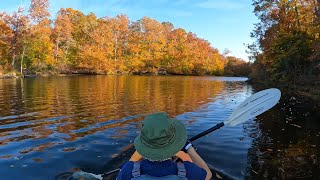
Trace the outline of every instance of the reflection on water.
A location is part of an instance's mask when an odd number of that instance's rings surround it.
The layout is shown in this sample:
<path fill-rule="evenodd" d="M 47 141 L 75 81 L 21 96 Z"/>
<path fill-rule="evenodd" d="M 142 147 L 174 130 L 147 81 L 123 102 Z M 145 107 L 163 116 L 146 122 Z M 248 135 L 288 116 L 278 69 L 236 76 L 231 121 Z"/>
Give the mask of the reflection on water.
<path fill-rule="evenodd" d="M 5 176 L 11 179 L 19 179 L 22 172 L 24 179 L 47 179 L 62 172 L 69 171 L 75 168 L 98 169 L 108 160 L 126 146 L 130 145 L 139 131 L 139 123 L 146 114 L 161 111 L 168 112 L 171 116 L 175 116 L 186 124 L 190 136 L 198 133 L 208 128 L 208 122 L 213 125 L 223 120 L 231 113 L 233 108 L 251 94 L 251 88 L 244 83 L 242 78 L 186 77 L 179 76 L 157 77 L 129 76 L 79 76 L 75 77 L 0 80 L 0 167 L 1 178 Z M 210 140 L 204 137 L 199 148 L 203 149 L 203 153 L 219 151 L 238 140 L 232 140 L 234 131 L 242 132 L 242 127 L 226 128 L 219 133 L 227 133 L 222 138 Z M 231 169 L 230 165 L 221 163 L 210 163 L 221 169 Z M 220 157 L 208 157 L 209 161 L 213 158 L 212 162 L 221 162 L 225 155 L 223 151 Z M 210 148 L 213 142 L 221 142 L 214 148 Z M 240 171 L 235 172 L 229 171 L 229 173 L 238 176 Z M 243 155 L 247 147 L 242 147 L 241 151 Z M 240 167 L 245 169 L 245 164 Z"/>
<path fill-rule="evenodd" d="M 247 179 L 270 179 L 274 178 L 281 179 L 319 179 L 320 175 L 320 165 L 319 161 L 320 157 L 320 153 L 319 149 L 320 143 L 320 104 L 308 99 L 297 99 L 293 97 L 282 97 L 282 99 L 278 105 L 258 118 L 261 122 L 254 128 L 246 130 L 250 136 L 254 138 L 252 145 L 248 150 L 248 167 L 245 175 Z"/>
<path fill-rule="evenodd" d="M 53 179 L 56 175 L 81 168 L 94 173 L 101 173 L 101 168 L 113 168 L 119 166 L 106 163 L 123 151 L 129 149 L 138 133 L 144 116 L 153 112 L 164 111 L 175 117 L 186 125 L 190 137 L 203 131 L 228 118 L 235 108 L 243 101 L 253 93 L 252 87 L 244 82 L 245 78 L 167 76 L 163 77 L 123 76 L 78 76 L 74 77 L 0 80 L 0 176 L 9 179 Z M 319 164 L 320 155 L 319 151 L 320 141 L 320 104 L 312 104 L 307 100 L 288 99 L 282 98 L 281 103 L 257 118 L 234 127 L 224 127 L 198 140 L 194 144 L 198 151 L 210 166 L 238 179 L 289 179 L 293 178 L 308 179 L 316 179 L 320 177 Z"/>
<path fill-rule="evenodd" d="M 68 141 L 73 141 L 80 137 L 110 128 L 118 127 L 141 119 L 137 117 L 154 112 L 161 111 L 165 111 L 173 116 L 192 110 L 202 104 L 206 103 L 218 93 L 222 91 L 224 84 L 218 81 L 213 81 L 201 78 L 176 77 L 151 77 L 111 76 L 106 77 L 104 76 L 88 77 L 69 77 L 56 79 L 54 78 L 1 80 L 0 96 L 2 100 L 0 104 L 1 116 L 1 125 L 0 127 L 1 143 L 18 142 L 25 140 L 36 138 L 58 137 Z M 127 134 L 123 130 L 115 132 L 118 134 Z"/>

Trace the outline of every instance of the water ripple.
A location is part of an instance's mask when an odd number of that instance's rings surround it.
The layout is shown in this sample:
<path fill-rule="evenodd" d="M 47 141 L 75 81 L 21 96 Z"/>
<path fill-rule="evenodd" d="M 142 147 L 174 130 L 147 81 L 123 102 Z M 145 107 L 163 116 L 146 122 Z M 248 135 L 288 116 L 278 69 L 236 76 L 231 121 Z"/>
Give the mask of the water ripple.
<path fill-rule="evenodd" d="M 84 166 L 98 169 L 115 154 L 132 142 L 139 132 L 144 115 L 156 112 L 164 111 L 183 122 L 187 127 L 189 137 L 227 119 L 237 105 L 252 93 L 251 88 L 246 85 L 241 78 L 190 77 L 176 76 L 157 77 L 131 76 L 81 76 L 73 77 L 26 79 L 0 80 L 0 127 L 0 163 L 1 167 L 0 174 L 10 179 L 19 179 L 22 175 L 27 179 L 42 179 L 49 176 L 53 177 L 59 173 Z M 239 161 L 245 161 L 247 145 L 251 142 L 250 137 L 245 137 L 243 126 L 226 127 L 205 137 L 195 143 L 200 153 L 204 155 L 210 164 L 236 177 L 240 177 L 240 171 L 234 172 L 223 160 L 229 161 L 242 170 L 245 166 Z M 251 129 L 250 122 L 246 127 Z M 216 156 L 209 156 L 212 152 Z"/>

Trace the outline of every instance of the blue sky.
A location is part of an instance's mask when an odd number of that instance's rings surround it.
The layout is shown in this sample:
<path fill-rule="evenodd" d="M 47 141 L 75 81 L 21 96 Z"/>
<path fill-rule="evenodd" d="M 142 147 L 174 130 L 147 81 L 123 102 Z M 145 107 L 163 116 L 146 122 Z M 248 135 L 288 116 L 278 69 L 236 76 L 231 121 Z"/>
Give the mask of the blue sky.
<path fill-rule="evenodd" d="M 252 11 L 251 0 L 50 0 L 51 5 L 50 10 L 54 17 L 58 9 L 69 7 L 80 10 L 86 14 L 93 11 L 98 17 L 109 16 L 114 16 L 118 14 L 127 14 L 131 21 L 136 21 L 144 16 L 148 16 L 161 22 L 166 21 L 173 23 L 176 28 L 180 27 L 188 31 L 195 33 L 199 37 L 207 40 L 211 43 L 212 47 L 218 48 L 222 53 L 224 49 L 230 49 L 233 55 L 248 60 L 248 55 L 245 53 L 246 47 L 242 44 L 254 41 L 250 37 L 250 33 L 254 27 L 253 25 L 257 20 Z M 18 6 L 29 8 L 30 0 L 0 0 L 0 11 L 14 12 Z"/>

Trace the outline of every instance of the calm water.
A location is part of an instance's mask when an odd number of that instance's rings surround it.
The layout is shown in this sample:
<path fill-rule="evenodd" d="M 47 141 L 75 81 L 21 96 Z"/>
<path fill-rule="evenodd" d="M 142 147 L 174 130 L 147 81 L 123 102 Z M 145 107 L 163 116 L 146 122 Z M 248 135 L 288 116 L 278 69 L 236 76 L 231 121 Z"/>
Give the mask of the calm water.
<path fill-rule="evenodd" d="M 155 77 L 133 76 L 78 76 L 74 77 L 0 80 L 0 177 L 8 179 L 54 179 L 57 174 L 83 168 L 93 170 L 100 169 L 107 162 L 129 146 L 138 134 L 144 116 L 155 112 L 164 111 L 186 124 L 189 136 L 193 136 L 226 119 L 238 105 L 253 93 L 252 87 L 244 82 L 245 78 L 186 77 L 178 76 Z M 241 179 L 250 174 L 249 166 L 257 166 L 249 160 L 256 156 L 253 146 L 257 141 L 257 135 L 251 135 L 261 133 L 256 120 L 250 120 L 245 123 L 234 127 L 224 127 L 195 142 L 196 147 L 199 153 L 211 166 L 232 176 Z"/>

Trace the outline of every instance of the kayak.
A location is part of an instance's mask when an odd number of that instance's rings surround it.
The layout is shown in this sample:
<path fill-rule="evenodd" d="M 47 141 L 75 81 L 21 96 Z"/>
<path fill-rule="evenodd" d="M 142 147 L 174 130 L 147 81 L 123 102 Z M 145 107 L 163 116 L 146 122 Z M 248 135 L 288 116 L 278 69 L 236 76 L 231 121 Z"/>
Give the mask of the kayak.
<path fill-rule="evenodd" d="M 131 155 L 135 152 L 135 149 L 132 144 L 132 146 L 128 146 L 126 150 L 122 152 L 117 156 L 112 159 L 105 164 L 103 165 L 101 173 L 104 174 L 108 173 L 108 174 L 112 171 L 120 167 L 126 162 L 130 159 Z M 210 167 L 210 169 L 212 173 L 212 179 L 215 180 L 233 180 L 236 178 L 231 177 L 231 176 L 212 167 Z M 75 173 L 71 172 L 67 172 L 59 175 L 54 179 L 59 180 L 78 180 L 78 179 L 73 177 Z M 118 170 L 117 172 L 111 174 L 103 177 L 103 180 L 115 180 L 118 174 Z M 86 172 L 91 173 L 85 169 L 80 169 L 84 172 Z M 84 179 L 87 180 L 87 178 Z"/>

